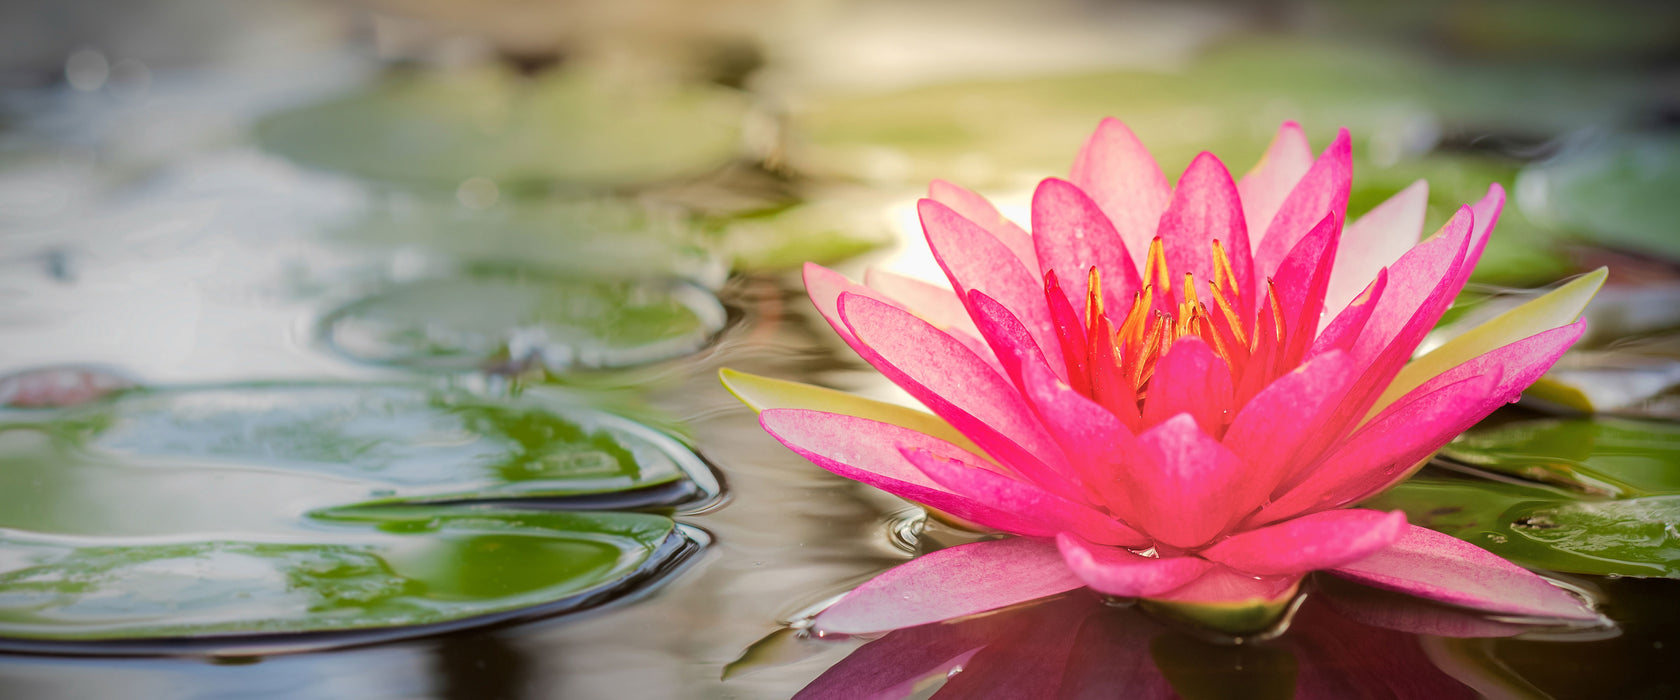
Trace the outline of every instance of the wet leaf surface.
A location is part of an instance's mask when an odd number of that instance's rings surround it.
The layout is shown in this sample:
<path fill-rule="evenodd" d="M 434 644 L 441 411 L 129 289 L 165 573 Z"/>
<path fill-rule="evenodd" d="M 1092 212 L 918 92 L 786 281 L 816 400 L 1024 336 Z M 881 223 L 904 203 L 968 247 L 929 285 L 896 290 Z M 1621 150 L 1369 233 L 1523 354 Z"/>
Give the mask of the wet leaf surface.
<path fill-rule="evenodd" d="M 1671 423 L 1603 418 L 1558 418 L 1508 422 L 1471 429 L 1443 448 L 1441 456 L 1486 470 L 1571 489 L 1588 495 L 1621 496 L 1680 493 L 1680 426 Z"/>
<path fill-rule="evenodd" d="M 492 189 L 535 190 L 551 183 L 610 187 L 643 184 L 702 173 L 722 165 L 740 153 L 746 104 L 738 93 L 713 86 L 680 84 L 627 86 L 606 76 L 559 70 L 526 79 L 492 68 L 453 73 L 394 75 L 370 90 L 268 117 L 257 128 L 257 139 L 267 148 L 303 164 L 374 179 L 455 190 L 474 178 L 484 178 Z"/>
<path fill-rule="evenodd" d="M 310 510 L 367 501 L 449 501 L 499 499 L 544 499 L 577 507 L 628 508 L 667 505 L 696 497 L 701 492 L 691 475 L 710 481 L 705 465 L 684 444 L 653 430 L 538 389 L 514 400 L 486 398 L 464 392 L 398 385 L 321 384 L 317 385 L 243 385 L 135 392 L 46 420 L 28 413 L 0 430 L 0 527 L 39 532 L 87 535 L 188 535 L 196 532 L 282 532 Z"/>
<path fill-rule="evenodd" d="M 480 624 L 592 604 L 652 574 L 684 550 L 671 519 L 656 515 L 394 507 L 337 511 L 299 525 L 284 535 L 261 538 L 223 537 L 208 533 L 165 540 L 65 537 L 11 531 L 0 540 L 5 559 L 0 581 L 0 648 L 88 652 L 103 648 L 30 644 L 84 640 L 103 643 L 108 652 L 146 651 L 143 641 L 155 643 L 154 654 L 180 642 L 225 654 L 249 648 L 293 650 L 431 633 L 455 623 Z M 375 636 L 330 636 L 312 639 L 277 634 L 373 631 Z"/>
<path fill-rule="evenodd" d="M 489 269 L 464 276 L 429 279 L 395 284 L 370 296 L 349 303 L 326 315 L 320 323 L 321 340 L 338 352 L 361 362 L 426 371 L 518 370 L 535 365 L 554 371 L 630 367 L 683 356 L 704 347 L 727 320 L 723 307 L 711 293 L 690 283 L 666 279 L 618 281 L 559 277 L 519 270 Z"/>
<path fill-rule="evenodd" d="M 1364 503 L 1369 508 L 1405 510 L 1411 522 L 1464 539 L 1519 564 L 1552 571 L 1600 575 L 1680 578 L 1680 511 L 1674 496 L 1651 496 L 1619 500 L 1579 500 L 1577 494 L 1551 488 L 1477 479 L 1444 479 L 1414 478 Z"/>

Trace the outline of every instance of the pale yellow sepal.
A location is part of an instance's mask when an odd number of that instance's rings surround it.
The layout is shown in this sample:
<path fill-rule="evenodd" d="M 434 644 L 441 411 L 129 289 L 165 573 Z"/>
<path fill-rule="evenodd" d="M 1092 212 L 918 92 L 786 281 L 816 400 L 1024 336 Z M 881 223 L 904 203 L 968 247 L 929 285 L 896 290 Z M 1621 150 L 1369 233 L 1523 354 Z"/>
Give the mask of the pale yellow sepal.
<path fill-rule="evenodd" d="M 1607 277 L 1607 268 L 1601 268 L 1577 278 L 1558 288 L 1508 311 L 1444 343 L 1430 352 L 1413 360 L 1403 368 L 1367 415 L 1367 420 L 1395 401 L 1432 378 L 1478 356 L 1544 331 L 1571 323 L 1577 319 Z"/>
<path fill-rule="evenodd" d="M 906 407 L 865 398 L 840 391 L 796 382 L 769 378 L 725 368 L 718 372 L 724 387 L 756 412 L 774 408 L 805 409 L 848 415 L 896 425 L 941 439 L 980 455 L 986 454 L 943 419 L 931 414 Z"/>

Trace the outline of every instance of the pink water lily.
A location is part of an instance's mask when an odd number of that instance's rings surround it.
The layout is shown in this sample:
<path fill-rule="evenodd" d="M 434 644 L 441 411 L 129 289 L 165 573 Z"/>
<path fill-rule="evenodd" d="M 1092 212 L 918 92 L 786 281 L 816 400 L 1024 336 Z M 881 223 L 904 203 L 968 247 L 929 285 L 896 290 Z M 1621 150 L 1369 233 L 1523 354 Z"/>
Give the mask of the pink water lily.
<path fill-rule="evenodd" d="M 815 619 L 819 631 L 874 632 L 973 614 L 1078 588 L 1195 608 L 1281 607 L 1307 573 L 1322 570 L 1366 584 L 1504 615 L 1587 620 L 1597 615 L 1564 589 L 1471 544 L 1407 523 L 1403 515 L 1349 507 L 1402 480 L 1448 440 L 1522 392 L 1581 335 L 1580 311 L 1604 278 L 1602 271 L 1582 277 L 1415 358 L 1414 351 L 1466 282 L 1504 203 L 1498 185 L 1420 243 L 1428 189 L 1421 181 L 1344 227 L 1351 175 L 1350 140 L 1345 130 L 1315 159 L 1298 125 L 1285 123 L 1260 164 L 1238 181 L 1208 152 L 1195 158 L 1173 187 L 1129 128 L 1106 119 L 1076 157 L 1070 179 L 1045 179 L 1032 196 L 1031 233 L 1004 218 L 985 198 L 940 181 L 918 205 L 922 228 L 953 289 L 873 270 L 860 285 L 814 264 L 804 271 L 809 297 L 847 344 L 932 413 L 725 370 L 724 383 L 754 408 L 767 432 L 819 466 L 987 529 L 1017 535 L 942 549 L 889 570 L 850 593 Z"/>

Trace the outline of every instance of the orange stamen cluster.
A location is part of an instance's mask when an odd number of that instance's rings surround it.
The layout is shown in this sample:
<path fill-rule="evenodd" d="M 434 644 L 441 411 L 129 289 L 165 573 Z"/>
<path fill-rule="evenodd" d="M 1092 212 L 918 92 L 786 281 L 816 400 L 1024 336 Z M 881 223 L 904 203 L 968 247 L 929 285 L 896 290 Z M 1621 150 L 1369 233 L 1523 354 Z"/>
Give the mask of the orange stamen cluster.
<path fill-rule="evenodd" d="M 1071 332 L 1083 336 L 1085 352 L 1068 356 L 1070 372 L 1078 386 L 1089 388 L 1089 395 L 1123 417 L 1139 415 L 1158 363 L 1179 340 L 1193 335 L 1205 342 L 1229 369 L 1232 380 L 1241 385 L 1252 386 L 1276 365 L 1276 352 L 1284 336 L 1284 315 L 1276 292 L 1268 279 L 1264 304 L 1258 314 L 1244 306 L 1244 290 L 1220 241 L 1211 242 L 1212 278 L 1204 289 L 1210 299 L 1204 301 L 1193 274 L 1185 273 L 1175 289 L 1162 242 L 1158 237 L 1149 247 L 1141 288 L 1134 293 L 1131 306 L 1117 325 L 1105 311 L 1100 270 L 1089 269 L 1084 327 Z"/>

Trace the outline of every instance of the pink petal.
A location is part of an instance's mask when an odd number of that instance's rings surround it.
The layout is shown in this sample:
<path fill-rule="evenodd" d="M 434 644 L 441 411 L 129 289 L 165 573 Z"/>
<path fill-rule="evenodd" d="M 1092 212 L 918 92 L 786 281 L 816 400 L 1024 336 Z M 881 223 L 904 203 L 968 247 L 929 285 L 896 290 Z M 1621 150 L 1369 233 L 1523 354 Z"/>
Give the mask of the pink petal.
<path fill-rule="evenodd" d="M 1234 570 L 1224 565 L 1215 564 L 1200 577 L 1181 587 L 1152 597 L 1157 600 L 1172 602 L 1196 604 L 1224 604 L 1266 602 L 1273 602 L 1293 595 L 1303 577 L 1299 574 L 1272 576 L 1255 576 Z"/>
<path fill-rule="evenodd" d="M 1345 350 L 1350 349 L 1367 323 L 1386 287 L 1389 272 L 1385 268 L 1378 271 L 1374 279 L 1324 327 L 1307 352 L 1308 358 L 1334 349 Z"/>
<path fill-rule="evenodd" d="M 1359 509 L 1342 509 L 1315 513 L 1275 525 L 1236 534 L 1201 552 L 1201 556 L 1242 571 L 1263 576 L 1304 573 L 1346 565 L 1360 560 L 1392 544 L 1407 526 L 1404 513 L 1400 511 L 1389 513 Z"/>
<path fill-rule="evenodd" d="M 1060 382 L 1042 368 L 1028 367 L 1023 377 L 1027 394 L 1037 407 L 1044 424 L 1063 447 L 1076 474 L 1095 501 L 1105 504 L 1124 520 L 1133 520 L 1128 493 L 1130 483 L 1121 479 L 1140 462 L 1141 449 L 1130 432 L 1105 408 Z"/>
<path fill-rule="evenodd" d="M 902 453 L 927 476 L 953 492 L 1000 511 L 1012 513 L 1055 529 L 1072 532 L 1099 544 L 1135 547 L 1148 545 L 1147 538 L 1084 504 L 1067 500 L 1029 484 L 1005 477 L 964 461 L 918 448 L 902 448 Z"/>
<path fill-rule="evenodd" d="M 935 551 L 888 570 L 855 589 L 814 619 L 814 628 L 820 632 L 854 634 L 884 631 L 966 616 L 1040 598 L 1081 587 L 1084 583 L 1069 571 L 1055 545 L 1045 539 L 1011 538 L 976 542 Z"/>
<path fill-rule="evenodd" d="M 1077 156 L 1071 171 L 1070 180 L 1093 199 L 1113 223 L 1132 258 L 1134 269 L 1141 271 L 1148 246 L 1155 234 L 1158 222 L 1168 203 L 1171 191 L 1156 161 L 1129 128 L 1114 118 L 1105 118 Z"/>
<path fill-rule="evenodd" d="M 1180 413 L 1138 436 L 1142 453 L 1152 464 L 1132 470 L 1130 477 L 1136 488 L 1129 494 L 1133 513 L 1137 513 L 1137 520 L 1130 523 L 1143 529 L 1154 538 L 1172 546 L 1188 549 L 1207 543 L 1245 513 L 1235 510 L 1242 495 L 1246 466 L 1239 457 L 1200 430 L 1191 415 Z"/>
<path fill-rule="evenodd" d="M 938 315 L 932 319 L 901 304 L 899 299 L 888 294 L 884 290 L 857 284 L 837 273 L 814 263 L 807 262 L 803 269 L 803 277 L 808 296 L 818 311 L 845 342 L 856 350 L 859 342 L 840 317 L 838 309 L 839 296 L 844 293 L 853 293 L 883 302 L 910 312 L 938 327 L 999 373 L 1003 371 L 990 349 L 980 337 L 971 320 L 967 319 L 966 309 L 960 311 L 964 320 L 963 328 L 943 326 Z M 955 304 L 962 304 L 950 290 L 942 290 L 944 294 L 950 296 Z M 941 314 L 947 311 L 934 306 L 935 314 Z"/>
<path fill-rule="evenodd" d="M 1245 405 L 1226 431 L 1222 443 L 1235 454 L 1242 455 L 1249 468 L 1245 481 L 1254 485 L 1239 510 L 1259 505 L 1296 464 L 1295 454 L 1330 418 L 1330 412 L 1337 407 L 1345 389 L 1352 380 L 1348 372 L 1350 364 L 1345 352 L 1335 350 L 1315 357 L 1274 381 Z"/>
<path fill-rule="evenodd" d="M 1030 536 L 1051 536 L 1058 530 L 1022 515 L 997 509 L 953 492 L 936 482 L 906 459 L 900 449 L 921 449 L 949 459 L 958 459 L 981 468 L 989 466 L 983 458 L 938 439 L 898 426 L 850 416 L 799 409 L 772 409 L 761 412 L 759 421 L 766 431 L 793 451 L 832 473 L 875 487 L 911 501 L 939 510 L 992 529 Z"/>
<path fill-rule="evenodd" d="M 1060 349 L 1043 292 L 1041 281 L 1003 244 L 994 236 L 942 204 L 925 199 L 918 202 L 918 210 L 925 234 L 935 256 L 960 298 L 966 301 L 968 292 L 975 289 L 1000 302 L 1025 325 L 1059 376 L 1065 376 Z"/>
<path fill-rule="evenodd" d="M 1420 397 L 1447 385 L 1475 376 L 1492 376 L 1500 379 L 1485 396 L 1482 408 L 1490 412 L 1505 403 L 1514 402 L 1523 390 L 1536 381 L 1557 362 L 1585 331 L 1585 320 L 1578 320 L 1573 323 L 1542 332 L 1475 357 L 1430 379 L 1397 400 L 1396 405 Z M 1372 420 L 1381 419 L 1389 411 L 1386 409 Z"/>
<path fill-rule="evenodd" d="M 989 200 L 971 191 L 943 180 L 934 180 L 929 187 L 929 198 L 942 204 L 988 231 L 1013 252 L 1027 269 L 1036 271 L 1039 267 L 1031 234 L 1002 215 Z"/>
<path fill-rule="evenodd" d="M 1071 534 L 1065 533 L 1057 537 L 1057 543 L 1069 569 L 1087 586 L 1104 594 L 1126 597 L 1150 597 L 1181 587 L 1200 576 L 1212 566 L 1211 562 L 1192 556 L 1153 558 L 1142 556 L 1125 549 L 1091 544 Z"/>
<path fill-rule="evenodd" d="M 1466 250 L 1464 262 L 1457 270 L 1453 282 L 1454 288 L 1462 288 L 1469 278 L 1484 249 L 1493 228 L 1497 223 L 1505 202 L 1505 194 L 1502 186 L 1496 183 L 1490 183 L 1488 193 L 1480 200 L 1471 206 L 1474 224 Z"/>
<path fill-rule="evenodd" d="M 971 290 L 969 294 L 969 308 L 973 309 L 974 318 L 993 354 L 997 357 L 1004 372 L 1018 387 L 1022 386 L 1022 367 L 1027 364 L 1040 365 L 1048 371 L 1052 371 L 1030 334 L 1021 322 L 999 303 L 978 290 Z"/>
<path fill-rule="evenodd" d="M 1376 587 L 1403 592 L 1433 600 L 1495 613 L 1570 620 L 1598 620 L 1599 616 L 1575 597 L 1544 579 L 1470 543 L 1417 526 L 1408 526 L 1402 537 L 1391 546 L 1358 562 L 1333 569 L 1334 574 Z"/>
<path fill-rule="evenodd" d="M 1538 379 L 1583 334 L 1583 320 L 1569 325 L 1543 332 L 1469 360 L 1424 383 L 1377 414 L 1345 444 L 1323 459 L 1327 464 L 1311 474 L 1299 488 L 1301 494 L 1290 493 L 1267 507 L 1280 514 L 1303 506 L 1308 493 L 1317 490 L 1327 507 L 1362 500 L 1389 488 L 1410 475 L 1424 458 L 1501 406 L 1519 399 L 1521 391 Z"/>
<path fill-rule="evenodd" d="M 1256 249 L 1284 200 L 1313 165 L 1314 159 L 1309 143 L 1298 124 L 1292 120 L 1282 124 L 1267 151 L 1251 172 L 1243 176 L 1237 185 L 1243 205 L 1244 220 L 1254 235 L 1249 236 L 1251 247 Z"/>
<path fill-rule="evenodd" d="M 1229 258 L 1239 291 L 1251 290 L 1253 273 L 1248 234 L 1238 190 L 1224 164 L 1210 153 L 1203 152 L 1192 161 L 1179 180 L 1168 207 L 1160 219 L 1157 229 L 1168 265 L 1176 277 L 1191 272 L 1201 298 L 1209 298 L 1209 282 L 1215 278 L 1211 242 L 1218 240 Z M 1252 296 L 1243 295 L 1241 314 L 1245 320 L 1252 309 Z"/>
<path fill-rule="evenodd" d="M 1346 129 L 1342 129 L 1285 199 L 1260 240 L 1254 258 L 1256 271 L 1255 288 L 1258 296 L 1261 281 L 1274 274 L 1284 259 L 1302 237 L 1327 216 L 1334 216 L 1338 230 L 1344 220 L 1352 175 L 1350 138 Z"/>
<path fill-rule="evenodd" d="M 1462 263 L 1472 226 L 1470 209 L 1464 206 L 1438 233 L 1412 249 L 1389 269 L 1385 286 L 1358 335 L 1347 346 L 1357 379 L 1350 387 L 1337 412 L 1339 422 L 1328 425 L 1307 452 L 1319 453 L 1356 426 L 1409 359 L 1416 346 L 1450 305 L 1460 288 L 1450 285 L 1457 267 Z M 1334 321 L 1326 334 L 1337 329 Z"/>
<path fill-rule="evenodd" d="M 1086 302 L 1089 271 L 1094 267 L 1098 269 L 1102 279 L 1104 301 L 1108 308 L 1123 309 L 1130 305 L 1133 293 L 1140 288 L 1138 271 L 1125 243 L 1107 216 L 1082 190 L 1067 181 L 1050 178 L 1041 182 L 1035 191 L 1032 206 L 1033 239 L 1038 255 L 1041 273 L 1055 272 L 1074 308 L 1083 311 Z"/>
<path fill-rule="evenodd" d="M 1327 216 L 1302 237 L 1276 270 L 1272 289 L 1276 292 L 1284 321 L 1284 343 L 1275 366 L 1281 369 L 1297 365 L 1307 351 L 1319 327 L 1325 294 L 1334 260 L 1339 231 L 1334 218 Z"/>
<path fill-rule="evenodd" d="M 1285 481 L 1284 492 L 1249 520 L 1253 523 L 1277 522 L 1310 512 L 1335 508 L 1370 495 L 1410 473 L 1425 458 L 1486 414 L 1480 410 L 1498 377 L 1477 375 L 1412 399 L 1402 406 L 1399 402 L 1379 420 L 1372 421 L 1332 451 L 1306 466 L 1295 485 Z"/>
<path fill-rule="evenodd" d="M 1158 362 L 1150 386 L 1160 388 L 1150 392 L 1143 406 L 1143 426 L 1154 425 L 1181 413 L 1189 413 L 1205 433 L 1215 434 L 1223 428 L 1226 414 L 1232 409 L 1233 393 L 1231 373 L 1224 361 L 1197 336 L 1188 336 L 1175 342 Z"/>
<path fill-rule="evenodd" d="M 1373 209 L 1345 228 L 1338 246 L 1335 265 L 1326 295 L 1324 308 L 1333 313 L 1340 312 L 1384 268 L 1392 264 L 1419 241 L 1427 212 L 1428 186 L 1426 181 L 1420 179 Z"/>
<path fill-rule="evenodd" d="M 897 302 L 906 309 L 937 327 L 948 332 L 956 330 L 965 332 L 976 338 L 980 337 L 977 329 L 962 301 L 953 290 L 916 279 L 876 268 L 870 268 L 866 271 L 864 280 L 866 286 Z"/>

